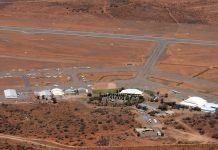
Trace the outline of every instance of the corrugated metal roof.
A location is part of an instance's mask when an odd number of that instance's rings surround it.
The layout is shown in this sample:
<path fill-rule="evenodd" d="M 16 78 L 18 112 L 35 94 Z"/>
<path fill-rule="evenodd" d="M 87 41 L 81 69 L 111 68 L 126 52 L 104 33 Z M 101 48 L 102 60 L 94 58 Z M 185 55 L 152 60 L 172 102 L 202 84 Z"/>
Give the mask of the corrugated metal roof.
<path fill-rule="evenodd" d="M 17 93 L 15 89 L 8 89 L 4 90 L 4 92 L 5 98 L 10 99 L 17 99 L 18 98 Z"/>

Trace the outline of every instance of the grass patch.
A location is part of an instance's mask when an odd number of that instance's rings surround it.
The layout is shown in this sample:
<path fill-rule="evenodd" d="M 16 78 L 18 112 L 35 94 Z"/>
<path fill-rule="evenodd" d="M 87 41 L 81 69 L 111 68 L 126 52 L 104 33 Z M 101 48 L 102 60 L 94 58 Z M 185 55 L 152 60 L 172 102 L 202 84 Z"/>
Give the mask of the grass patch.
<path fill-rule="evenodd" d="M 145 93 L 151 96 L 154 96 L 155 92 L 150 90 L 144 90 L 144 94 Z"/>

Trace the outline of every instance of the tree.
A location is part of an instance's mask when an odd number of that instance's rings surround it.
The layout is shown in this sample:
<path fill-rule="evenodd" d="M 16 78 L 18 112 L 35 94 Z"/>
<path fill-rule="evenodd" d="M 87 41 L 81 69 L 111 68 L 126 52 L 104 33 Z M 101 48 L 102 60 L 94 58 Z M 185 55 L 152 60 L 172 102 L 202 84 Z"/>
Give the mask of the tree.
<path fill-rule="evenodd" d="M 139 100 L 142 101 L 140 100 L 144 101 L 146 99 L 142 96 L 139 96 Z"/>
<path fill-rule="evenodd" d="M 53 103 L 56 104 L 57 103 L 57 99 L 56 98 L 52 98 Z"/>
<path fill-rule="evenodd" d="M 88 97 L 92 97 L 92 93 L 88 93 L 87 95 Z"/>
<path fill-rule="evenodd" d="M 120 87 L 122 88 L 118 89 L 118 92 L 116 93 L 118 93 L 125 89 L 124 87 Z"/>
<path fill-rule="evenodd" d="M 168 109 L 168 105 L 164 104 L 162 104 L 157 108 L 163 111 L 167 111 Z"/>
<path fill-rule="evenodd" d="M 164 97 L 167 98 L 168 97 L 168 93 L 165 93 Z"/>
<path fill-rule="evenodd" d="M 163 98 L 162 97 L 160 101 L 162 105 L 164 102 Z"/>

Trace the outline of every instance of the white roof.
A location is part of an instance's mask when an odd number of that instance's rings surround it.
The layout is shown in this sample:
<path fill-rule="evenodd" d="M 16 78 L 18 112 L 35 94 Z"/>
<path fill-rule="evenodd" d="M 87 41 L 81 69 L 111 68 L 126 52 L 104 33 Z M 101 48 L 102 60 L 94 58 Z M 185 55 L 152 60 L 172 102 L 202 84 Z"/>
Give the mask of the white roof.
<path fill-rule="evenodd" d="M 207 103 L 201 107 L 202 111 L 209 112 L 216 112 L 216 111 L 218 108 L 218 104 L 211 103 Z"/>
<path fill-rule="evenodd" d="M 4 90 L 4 92 L 5 98 L 10 99 L 14 99 L 18 98 L 17 93 L 15 89 L 8 89 Z"/>
<path fill-rule="evenodd" d="M 63 91 L 67 94 L 68 93 L 76 93 L 77 91 L 77 89 L 67 89 Z"/>
<path fill-rule="evenodd" d="M 203 106 L 208 107 L 214 108 L 218 109 L 218 104 L 212 103 L 207 103 Z"/>
<path fill-rule="evenodd" d="M 131 94 L 142 95 L 143 93 L 143 92 L 137 89 L 126 89 L 124 90 L 123 90 L 119 93 L 122 94 Z"/>
<path fill-rule="evenodd" d="M 202 98 L 198 97 L 191 97 L 185 100 L 180 103 L 182 105 L 193 107 L 201 107 L 207 103 L 207 101 Z"/>
<path fill-rule="evenodd" d="M 78 88 L 79 93 L 80 92 L 84 92 L 88 93 L 88 89 L 84 88 Z"/>
<path fill-rule="evenodd" d="M 56 96 L 60 96 L 64 95 L 64 94 L 63 90 L 58 88 L 55 88 L 51 90 L 51 93 Z"/>
<path fill-rule="evenodd" d="M 50 91 L 48 90 L 41 90 L 43 91 L 35 92 L 34 93 L 35 95 L 42 96 L 51 96 L 52 95 Z"/>

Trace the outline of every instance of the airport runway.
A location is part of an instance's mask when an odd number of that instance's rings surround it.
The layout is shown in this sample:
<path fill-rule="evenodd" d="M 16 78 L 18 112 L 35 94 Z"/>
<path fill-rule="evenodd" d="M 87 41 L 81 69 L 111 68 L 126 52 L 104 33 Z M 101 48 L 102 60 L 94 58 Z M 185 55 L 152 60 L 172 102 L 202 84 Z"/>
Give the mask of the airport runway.
<path fill-rule="evenodd" d="M 218 87 L 218 83 L 215 83 L 210 81 L 199 79 L 194 78 L 170 73 L 162 72 L 158 70 L 154 69 L 155 65 L 161 56 L 164 52 L 168 44 L 177 43 L 197 44 L 204 45 L 214 45 L 218 46 L 218 41 L 198 40 L 190 39 L 174 38 L 160 37 L 156 37 L 144 35 L 137 35 L 123 34 L 113 33 L 93 32 L 75 31 L 71 30 L 51 29 L 24 27 L 0 26 L 0 31 L 19 32 L 29 34 L 52 34 L 56 35 L 77 36 L 99 38 L 125 39 L 131 40 L 150 41 L 155 42 L 156 46 L 154 47 L 150 56 L 146 61 L 143 66 L 128 66 L 113 68 L 89 68 L 85 69 L 77 68 L 67 68 L 63 69 L 64 74 L 70 75 L 75 82 L 72 83 L 77 87 L 83 86 L 81 87 L 87 86 L 87 84 L 93 84 L 91 83 L 85 83 L 77 78 L 79 73 L 97 72 L 106 72 L 129 71 L 134 71 L 138 72 L 136 78 L 129 80 L 119 80 L 115 82 L 120 86 L 133 87 L 137 87 L 144 88 L 145 85 L 154 88 L 164 86 L 164 85 L 147 80 L 147 78 L 151 73 L 160 75 L 158 76 L 168 77 L 176 80 L 187 81 L 191 83 L 197 84 L 203 84 L 210 87 Z M 39 73 L 36 69 L 35 71 L 23 72 L 10 72 L 10 76 L 20 76 L 23 78 L 26 88 L 31 88 L 26 77 L 27 74 L 35 74 Z M 200 96 L 213 99 L 218 98 L 218 96 L 208 94 L 204 94 L 194 91 L 190 90 L 182 89 L 178 87 L 179 90 L 194 95 L 202 95 Z M 56 73 L 60 71 L 49 70 L 45 70 L 45 73 Z M 6 75 L 6 72 L 0 72 L 0 77 Z M 67 87 L 68 85 L 64 85 Z"/>
<path fill-rule="evenodd" d="M 54 34 L 58 35 L 77 36 L 89 37 L 100 38 L 112 38 L 133 40 L 150 41 L 165 41 L 171 43 L 187 43 L 192 44 L 211 45 L 218 45 L 218 41 L 197 40 L 190 39 L 174 38 L 161 37 L 157 37 L 142 35 L 136 35 L 124 34 L 112 33 L 94 32 L 75 31 L 71 30 L 52 29 L 35 28 L 25 27 L 20 27 L 4 26 L 0 26 L 0 31 L 11 31 L 24 33 L 35 34 Z"/>

